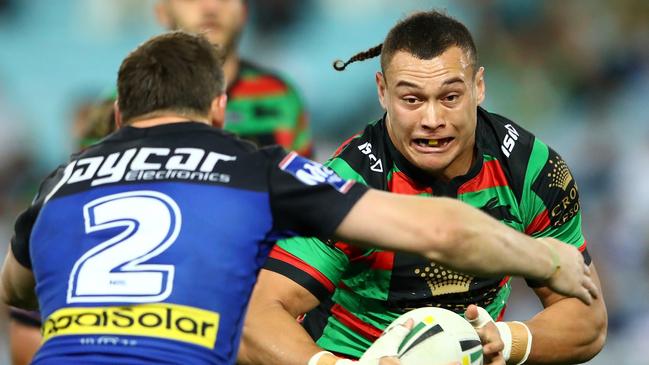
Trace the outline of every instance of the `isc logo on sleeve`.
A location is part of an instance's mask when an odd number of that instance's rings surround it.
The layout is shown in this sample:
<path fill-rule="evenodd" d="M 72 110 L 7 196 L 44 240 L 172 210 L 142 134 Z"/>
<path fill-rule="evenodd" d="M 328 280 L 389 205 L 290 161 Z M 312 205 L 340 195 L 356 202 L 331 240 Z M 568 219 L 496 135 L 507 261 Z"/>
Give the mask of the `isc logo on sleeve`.
<path fill-rule="evenodd" d="M 312 186 L 326 183 L 332 186 L 341 193 L 346 193 L 356 181 L 350 180 L 345 180 L 338 176 L 335 172 L 319 163 L 310 160 L 300 156 L 294 152 L 290 152 L 279 164 L 280 169 L 289 173 L 294 176 L 304 184 Z"/>

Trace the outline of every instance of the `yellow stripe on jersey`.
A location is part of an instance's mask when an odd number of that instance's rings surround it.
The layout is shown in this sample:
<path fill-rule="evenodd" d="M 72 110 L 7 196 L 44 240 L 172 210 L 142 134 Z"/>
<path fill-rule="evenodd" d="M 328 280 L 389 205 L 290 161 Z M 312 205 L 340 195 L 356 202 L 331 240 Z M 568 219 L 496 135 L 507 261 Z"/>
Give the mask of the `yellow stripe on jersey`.
<path fill-rule="evenodd" d="M 148 304 L 114 307 L 80 307 L 59 309 L 49 316 L 43 324 L 42 331 L 44 342 L 56 336 L 71 335 L 102 335 L 106 334 L 154 337 L 185 342 L 213 349 L 216 341 L 220 317 L 218 313 L 192 307 L 165 303 Z"/>

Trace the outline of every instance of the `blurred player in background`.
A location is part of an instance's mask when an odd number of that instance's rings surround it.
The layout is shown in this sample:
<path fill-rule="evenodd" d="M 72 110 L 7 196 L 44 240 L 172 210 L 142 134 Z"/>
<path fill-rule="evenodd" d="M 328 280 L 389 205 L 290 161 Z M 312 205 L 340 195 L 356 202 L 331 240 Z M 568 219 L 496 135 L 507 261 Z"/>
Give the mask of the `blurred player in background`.
<path fill-rule="evenodd" d="M 77 142 L 78 149 L 84 149 L 98 142 L 109 134 L 115 130 L 114 111 L 114 98 L 105 99 L 100 102 L 94 103 L 90 103 L 86 109 L 76 117 L 73 125 L 72 136 Z"/>
<path fill-rule="evenodd" d="M 340 70 L 352 62 L 381 55 L 381 71 L 376 74 L 379 101 L 387 114 L 341 145 L 327 165 L 345 178 L 352 178 L 374 188 L 403 194 L 452 197 L 478 207 L 510 227 L 535 237 L 553 237 L 580 249 L 599 286 L 595 268 L 588 253 L 582 232 L 580 207 L 577 186 L 566 164 L 554 150 L 512 121 L 479 107 L 485 96 L 485 70 L 479 66 L 477 52 L 471 35 L 465 26 L 444 14 L 432 11 L 413 14 L 393 27 L 382 44 L 333 66 Z M 439 306 L 461 314 L 473 303 L 485 308 L 496 321 L 502 319 L 510 292 L 510 277 L 485 278 L 457 271 L 414 256 L 386 251 L 354 248 L 344 241 L 326 241 L 310 238 L 296 238 L 279 242 L 262 271 L 249 308 L 241 355 L 251 363 L 273 358 L 272 363 L 287 365 L 305 363 L 309 355 L 324 349 L 345 357 L 358 358 L 392 320 L 409 309 L 424 306 Z M 498 322 L 497 326 L 504 345 L 502 351 L 485 348 L 486 363 L 499 363 L 503 357 L 508 364 L 529 363 L 573 363 L 587 361 L 601 350 L 606 337 L 607 315 L 602 298 L 589 305 L 554 292 L 540 282 L 528 281 L 545 309 L 525 322 Z M 309 334 L 290 318 L 307 312 L 303 323 Z M 305 358 L 294 362 L 296 352 L 303 353 Z M 332 359 L 321 359 L 320 365 Z"/>
<path fill-rule="evenodd" d="M 171 30 L 179 29 L 190 32 L 203 34 L 213 43 L 221 46 L 225 54 L 223 68 L 227 85 L 228 106 L 225 129 L 260 146 L 278 144 L 289 150 L 293 150 L 306 157 L 312 157 L 312 138 L 305 109 L 297 90 L 283 78 L 240 57 L 238 49 L 240 39 L 248 17 L 248 5 L 246 0 L 158 0 L 155 11 L 160 24 Z"/>
<path fill-rule="evenodd" d="M 228 97 L 226 129 L 259 146 L 280 145 L 288 150 L 293 150 L 306 157 L 313 157 L 313 148 L 312 137 L 307 114 L 298 92 L 288 81 L 276 74 L 240 57 L 238 49 L 240 39 L 248 17 L 248 5 L 246 0 L 158 0 L 154 7 L 155 14 L 160 24 L 170 30 L 182 30 L 193 33 L 205 35 L 209 41 L 220 46 L 224 53 L 223 68 L 227 85 L 226 93 Z M 116 94 L 113 90 L 106 101 L 115 101 Z"/>
<path fill-rule="evenodd" d="M 589 302 L 600 295 L 578 250 L 553 239 L 534 239 L 513 230 L 476 209 L 453 199 L 407 197 L 390 194 L 342 179 L 325 167 L 277 146 L 261 149 L 222 130 L 227 99 L 218 55 L 213 45 L 202 37 L 182 32 L 173 32 L 152 38 L 130 53 L 122 63 L 118 76 L 119 97 L 114 116 L 119 130 L 74 156 L 45 179 L 35 200 L 16 220 L 15 233 L 0 276 L 0 298 L 6 303 L 28 309 L 38 307 L 42 313 L 44 342 L 33 363 L 38 364 L 162 364 L 234 364 L 247 302 L 259 270 L 276 239 L 297 234 L 338 237 L 374 247 L 411 252 L 453 268 L 487 276 L 508 273 L 540 280 L 559 292 Z M 394 354 L 409 329 L 405 326 L 378 339 L 377 351 L 367 364 L 375 364 L 385 356 Z"/>

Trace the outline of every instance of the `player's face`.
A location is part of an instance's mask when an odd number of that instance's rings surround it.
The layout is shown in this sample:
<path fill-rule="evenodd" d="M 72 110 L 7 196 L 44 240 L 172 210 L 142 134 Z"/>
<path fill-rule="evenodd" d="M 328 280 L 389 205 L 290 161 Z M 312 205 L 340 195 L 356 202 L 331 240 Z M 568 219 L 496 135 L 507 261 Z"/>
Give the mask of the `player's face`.
<path fill-rule="evenodd" d="M 211 43 L 218 44 L 228 51 L 235 49 L 246 21 L 247 9 L 243 0 L 161 0 L 156 7 L 158 19 L 162 25 L 169 29 L 187 31 L 193 33 L 204 33 Z"/>
<path fill-rule="evenodd" d="M 387 131 L 394 145 L 412 164 L 430 173 L 443 178 L 449 179 L 467 172 L 473 159 L 477 118 L 477 106 L 483 101 L 485 88 L 482 67 L 475 73 L 466 53 L 457 47 L 451 47 L 439 56 L 429 60 L 422 60 L 409 53 L 401 51 L 395 53 L 385 71 L 385 75 L 377 72 L 376 79 L 381 104 L 387 112 Z"/>

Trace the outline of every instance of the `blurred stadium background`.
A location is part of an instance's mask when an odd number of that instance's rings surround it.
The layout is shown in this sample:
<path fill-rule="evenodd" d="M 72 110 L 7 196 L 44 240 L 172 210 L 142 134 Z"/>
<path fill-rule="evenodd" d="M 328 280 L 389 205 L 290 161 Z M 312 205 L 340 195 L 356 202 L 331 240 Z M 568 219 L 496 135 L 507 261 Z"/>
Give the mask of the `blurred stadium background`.
<path fill-rule="evenodd" d="M 380 43 L 393 23 L 415 9 L 441 8 L 465 23 L 475 36 L 482 64 L 486 67 L 487 91 L 485 106 L 522 124 L 560 152 L 572 168 L 581 190 L 585 232 L 602 279 L 609 315 L 609 338 L 603 352 L 588 364 L 647 364 L 646 349 L 649 323 L 649 96 L 649 0 L 577 0 L 571 1 L 511 0 L 449 1 L 399 0 L 252 0 L 252 18 L 243 39 L 243 56 L 285 73 L 302 92 L 308 106 L 315 137 L 317 159 L 324 160 L 341 141 L 381 115 L 374 85 L 374 72 L 380 67 L 377 59 L 355 64 L 343 73 L 334 72 L 330 63 Z M 113 86 L 120 61 L 136 45 L 162 30 L 153 19 L 152 0 L 0 0 L 0 238 L 0 253 L 4 255 L 15 215 L 29 202 L 41 177 L 65 159 L 75 146 L 71 131 L 75 120 L 83 115 L 85 108 Z M 532 293 L 518 282 L 509 306 L 508 318 L 525 320 L 540 307 Z M 0 328 L 0 365 L 8 364 L 5 333 Z M 7 323 L 0 314 L 0 327 Z"/>

